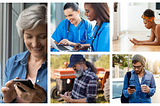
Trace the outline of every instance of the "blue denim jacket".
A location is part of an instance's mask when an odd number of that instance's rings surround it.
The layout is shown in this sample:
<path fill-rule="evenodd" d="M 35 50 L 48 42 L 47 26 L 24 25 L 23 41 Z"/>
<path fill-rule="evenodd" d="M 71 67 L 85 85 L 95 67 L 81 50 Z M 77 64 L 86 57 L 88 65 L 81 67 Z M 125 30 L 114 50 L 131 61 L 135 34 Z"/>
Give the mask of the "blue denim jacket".
<path fill-rule="evenodd" d="M 11 57 L 12 58 L 9 58 L 6 64 L 5 69 L 5 79 L 3 85 L 4 86 L 6 85 L 4 84 L 10 80 L 15 79 L 13 78 L 19 77 L 19 79 L 24 79 L 26 78 L 27 70 L 27 59 L 30 53 L 29 51 L 25 51 L 27 52 L 20 53 Z M 43 88 L 47 93 L 47 59 L 41 66 L 37 73 L 36 81 L 36 85 L 37 84 L 42 87 L 43 87 Z M 47 101 L 47 97 L 45 101 L 44 100 L 45 104 Z M 3 103 L 2 98 L 0 102 Z M 16 102 L 16 101 L 17 100 L 13 101 Z M 1 95 L 2 97 L 2 94 Z"/>
<path fill-rule="evenodd" d="M 156 90 L 156 86 L 153 74 L 150 72 L 146 70 L 145 71 L 145 72 L 142 78 L 141 84 L 140 84 L 138 76 L 134 71 L 133 69 L 131 72 L 131 77 L 129 83 L 129 85 L 135 85 L 135 87 L 136 91 L 132 94 L 130 95 L 127 91 L 128 86 L 128 82 L 127 73 L 125 76 L 124 80 L 123 93 L 126 98 L 129 98 L 129 103 L 151 103 L 151 96 L 153 96 Z M 141 85 L 142 85 L 145 84 L 150 88 L 148 95 L 147 93 L 143 93 L 141 89 Z"/>

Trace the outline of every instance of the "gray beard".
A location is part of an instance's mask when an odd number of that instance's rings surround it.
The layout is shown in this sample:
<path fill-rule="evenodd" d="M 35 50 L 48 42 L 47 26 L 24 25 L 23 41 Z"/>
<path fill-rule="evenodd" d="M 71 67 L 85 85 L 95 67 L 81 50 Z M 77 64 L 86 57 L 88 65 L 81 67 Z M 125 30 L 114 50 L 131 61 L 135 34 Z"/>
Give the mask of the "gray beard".
<path fill-rule="evenodd" d="M 73 69 L 75 70 L 75 73 L 76 77 L 80 77 L 82 75 L 83 71 L 83 66 L 82 68 L 78 70 L 77 69 Z"/>

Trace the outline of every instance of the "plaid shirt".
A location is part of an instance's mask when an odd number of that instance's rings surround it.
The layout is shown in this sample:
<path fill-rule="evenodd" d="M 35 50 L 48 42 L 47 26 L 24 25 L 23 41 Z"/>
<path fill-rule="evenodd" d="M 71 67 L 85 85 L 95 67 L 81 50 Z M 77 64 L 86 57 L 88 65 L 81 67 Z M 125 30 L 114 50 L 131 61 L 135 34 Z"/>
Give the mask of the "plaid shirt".
<path fill-rule="evenodd" d="M 81 75 L 78 79 L 76 76 L 74 83 L 72 91 L 72 98 L 75 99 L 80 99 L 85 98 L 86 100 L 86 102 L 91 103 L 96 103 L 96 99 L 98 87 L 98 78 L 95 73 L 90 69 L 92 68 L 87 68 L 89 69 L 84 70 L 82 76 Z"/>

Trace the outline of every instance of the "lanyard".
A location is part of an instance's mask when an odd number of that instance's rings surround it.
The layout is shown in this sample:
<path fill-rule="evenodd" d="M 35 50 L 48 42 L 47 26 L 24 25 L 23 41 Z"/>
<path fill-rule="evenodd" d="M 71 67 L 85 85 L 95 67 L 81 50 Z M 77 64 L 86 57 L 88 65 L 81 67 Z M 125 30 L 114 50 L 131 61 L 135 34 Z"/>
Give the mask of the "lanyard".
<path fill-rule="evenodd" d="M 101 22 L 94 36 L 90 46 L 90 52 L 91 52 L 93 45 L 93 43 L 96 37 L 98 32 L 101 27 L 103 22 Z"/>

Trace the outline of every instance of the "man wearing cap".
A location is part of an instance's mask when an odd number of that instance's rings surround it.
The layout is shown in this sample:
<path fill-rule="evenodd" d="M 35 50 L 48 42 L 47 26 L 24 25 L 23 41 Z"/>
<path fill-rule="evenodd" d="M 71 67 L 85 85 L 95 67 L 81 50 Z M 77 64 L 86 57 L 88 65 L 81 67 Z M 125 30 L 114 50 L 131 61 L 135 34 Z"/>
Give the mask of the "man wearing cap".
<path fill-rule="evenodd" d="M 70 58 L 70 64 L 66 67 L 72 67 L 75 71 L 76 78 L 75 76 L 75 78 L 73 87 L 72 92 L 71 92 L 67 92 L 63 95 L 59 95 L 67 102 L 72 103 L 96 103 L 96 99 L 98 87 L 98 77 L 96 75 L 97 70 L 96 69 L 93 64 L 87 61 L 86 60 L 83 56 L 84 55 L 76 54 L 72 54 Z M 71 93 L 71 97 L 70 94 L 70 93 Z"/>
<path fill-rule="evenodd" d="M 133 70 L 131 72 L 131 76 L 129 81 L 129 85 L 128 82 L 128 78 L 126 73 L 124 80 L 123 93 L 126 98 L 129 98 L 129 103 L 151 103 L 151 98 L 154 94 L 156 90 L 156 86 L 153 74 L 150 72 L 144 69 L 146 60 L 144 56 L 137 54 L 133 56 L 132 61 Z M 136 87 L 131 89 L 131 85 L 134 86 Z"/>

